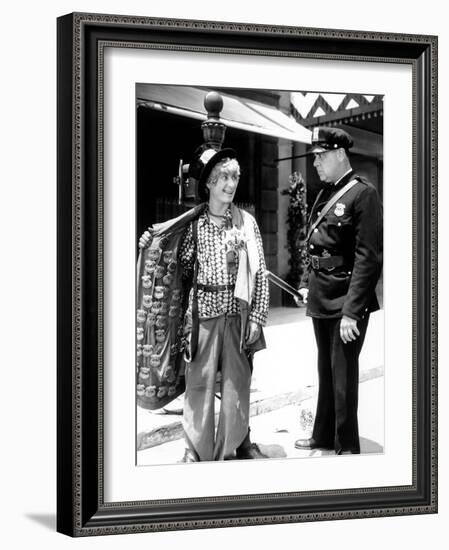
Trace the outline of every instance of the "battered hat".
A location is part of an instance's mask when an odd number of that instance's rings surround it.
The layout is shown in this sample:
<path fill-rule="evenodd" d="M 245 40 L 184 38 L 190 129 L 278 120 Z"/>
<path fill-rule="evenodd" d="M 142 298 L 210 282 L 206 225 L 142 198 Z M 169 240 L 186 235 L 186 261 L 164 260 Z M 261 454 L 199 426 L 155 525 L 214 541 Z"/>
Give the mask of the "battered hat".
<path fill-rule="evenodd" d="M 350 135 L 345 131 L 339 128 L 331 127 L 315 127 L 312 134 L 311 149 L 309 153 L 313 154 L 313 153 L 343 148 L 348 151 L 353 145 L 353 141 Z"/>
<path fill-rule="evenodd" d="M 198 190 L 201 195 L 204 195 L 204 187 L 214 167 L 221 161 L 227 158 L 233 159 L 237 156 L 235 151 L 230 148 L 225 148 L 218 151 L 212 148 L 208 148 L 200 147 L 195 153 L 192 161 L 189 166 L 189 177 L 193 178 L 198 181 Z"/>

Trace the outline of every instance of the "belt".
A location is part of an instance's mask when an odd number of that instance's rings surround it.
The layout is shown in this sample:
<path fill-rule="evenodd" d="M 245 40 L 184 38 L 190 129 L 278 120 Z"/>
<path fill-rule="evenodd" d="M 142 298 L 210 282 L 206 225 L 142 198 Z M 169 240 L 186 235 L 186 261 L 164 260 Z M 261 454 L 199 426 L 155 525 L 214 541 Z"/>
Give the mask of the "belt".
<path fill-rule="evenodd" d="M 221 292 L 229 290 L 234 290 L 235 286 L 234 284 L 212 285 L 208 285 L 200 283 L 197 283 L 197 286 L 198 290 L 202 290 L 208 292 Z"/>
<path fill-rule="evenodd" d="M 343 266 L 345 263 L 343 256 L 328 256 L 324 257 L 313 255 L 309 255 L 310 265 L 315 270 L 326 269 L 331 270 L 337 267 Z"/>

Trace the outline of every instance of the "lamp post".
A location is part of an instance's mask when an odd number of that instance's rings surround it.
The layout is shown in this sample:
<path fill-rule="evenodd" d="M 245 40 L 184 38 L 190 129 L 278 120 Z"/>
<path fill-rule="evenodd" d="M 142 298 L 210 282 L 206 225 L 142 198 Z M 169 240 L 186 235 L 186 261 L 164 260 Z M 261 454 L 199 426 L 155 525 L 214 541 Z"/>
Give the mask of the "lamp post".
<path fill-rule="evenodd" d="M 201 127 L 203 134 L 204 143 L 200 146 L 200 150 L 213 149 L 219 151 L 222 147 L 225 138 L 226 126 L 220 119 L 220 114 L 223 108 L 223 98 L 218 92 L 212 91 L 207 93 L 204 99 L 204 104 L 207 114 L 207 119 L 202 123 Z M 183 204 L 187 206 L 192 206 L 198 202 L 198 181 L 189 174 L 190 164 L 184 164 L 180 158 L 178 173 L 174 178 L 174 182 L 178 187 L 178 204 Z"/>

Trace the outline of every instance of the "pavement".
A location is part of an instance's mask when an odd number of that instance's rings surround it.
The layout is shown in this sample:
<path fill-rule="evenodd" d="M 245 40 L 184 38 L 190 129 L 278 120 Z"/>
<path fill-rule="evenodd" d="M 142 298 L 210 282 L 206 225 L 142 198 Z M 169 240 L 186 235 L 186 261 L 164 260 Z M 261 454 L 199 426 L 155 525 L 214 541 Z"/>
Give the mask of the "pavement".
<path fill-rule="evenodd" d="M 295 439 L 310 437 L 316 404 L 317 388 L 316 359 L 316 348 L 311 320 L 305 316 L 305 308 L 273 308 L 270 313 L 265 333 L 268 348 L 255 354 L 250 400 L 250 416 L 251 440 L 258 443 L 263 453 L 270 458 L 297 458 L 333 454 L 333 451 L 309 450 L 297 450 L 294 446 Z M 382 453 L 384 444 L 384 389 L 383 310 L 371 315 L 365 342 L 360 358 L 359 421 L 361 453 Z M 184 453 L 184 444 L 182 426 L 182 413 L 183 397 L 181 396 L 167 407 L 157 411 L 150 411 L 137 407 L 137 465 L 172 464 L 180 461 Z M 216 399 L 216 411 L 220 400 Z"/>

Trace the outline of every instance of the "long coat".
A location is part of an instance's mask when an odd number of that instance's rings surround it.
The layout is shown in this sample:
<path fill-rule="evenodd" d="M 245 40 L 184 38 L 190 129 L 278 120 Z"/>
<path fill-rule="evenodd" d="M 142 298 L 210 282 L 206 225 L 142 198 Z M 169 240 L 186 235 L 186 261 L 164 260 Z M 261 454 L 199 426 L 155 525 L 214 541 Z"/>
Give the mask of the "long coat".
<path fill-rule="evenodd" d="M 201 204 L 178 217 L 153 226 L 150 230 L 151 240 L 147 247 L 140 250 L 137 266 L 137 389 L 137 402 L 139 406 L 149 409 L 155 409 L 163 407 L 185 391 L 185 361 L 192 358 L 192 342 L 198 321 L 187 315 L 189 296 L 193 283 L 193 274 L 187 277 L 177 257 L 185 231 L 189 223 L 198 218 L 205 208 L 206 204 Z M 239 300 L 242 331 L 242 338 L 244 338 L 248 312 L 248 307 L 243 300 Z M 250 355 L 266 346 L 262 330 L 258 340 L 244 351 Z M 233 205 L 233 224 L 240 227 L 243 222 L 242 211 Z"/>
<path fill-rule="evenodd" d="M 150 229 L 151 241 L 146 248 L 140 250 L 137 266 L 137 333 L 136 337 L 137 349 L 137 402 L 139 406 L 149 409 L 161 408 L 185 391 L 185 375 L 184 350 L 187 340 L 185 333 L 184 320 L 192 280 L 185 277 L 177 256 L 182 237 L 188 223 L 199 216 L 204 209 L 204 205 L 200 205 L 176 218 L 154 226 Z"/>
<path fill-rule="evenodd" d="M 341 197 L 330 209 L 312 233 L 306 245 L 308 254 L 321 257 L 334 256 L 344 256 L 344 265 L 330 269 L 313 269 L 310 262 L 304 273 L 300 287 L 309 289 L 307 308 L 307 315 L 318 318 L 337 318 L 345 315 L 356 320 L 361 320 L 367 313 L 379 309 L 375 288 L 381 272 L 383 253 L 383 236 L 382 205 L 378 194 L 372 184 L 351 172 L 344 177 L 337 185 L 326 185 L 311 211 L 310 220 L 311 225 L 318 217 L 320 211 L 332 196 L 353 179 L 357 179 L 357 183 Z"/>

